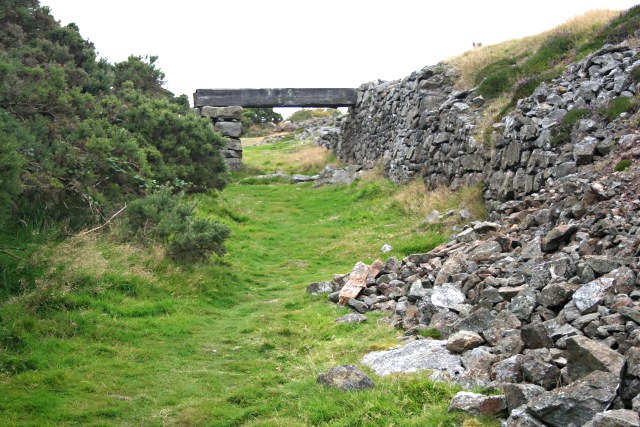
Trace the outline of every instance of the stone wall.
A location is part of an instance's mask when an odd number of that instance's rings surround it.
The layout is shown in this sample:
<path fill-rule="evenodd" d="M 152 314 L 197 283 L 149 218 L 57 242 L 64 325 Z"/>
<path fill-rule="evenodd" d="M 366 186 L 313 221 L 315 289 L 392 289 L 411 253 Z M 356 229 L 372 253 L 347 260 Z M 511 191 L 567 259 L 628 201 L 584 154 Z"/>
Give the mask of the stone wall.
<path fill-rule="evenodd" d="M 540 85 L 531 97 L 520 100 L 515 110 L 493 126 L 493 134 L 488 143 L 476 140 L 477 126 L 484 110 L 484 99 L 471 91 L 454 90 L 455 70 L 444 64 L 427 67 L 401 80 L 388 82 L 381 81 L 364 84 L 358 89 L 358 101 L 342 124 L 341 131 L 323 138 L 323 144 L 334 151 L 339 159 L 369 167 L 382 162 L 385 171 L 392 180 L 400 183 L 421 175 L 430 187 L 441 185 L 457 187 L 463 184 L 485 183 L 485 199 L 491 204 L 517 199 L 545 188 L 549 182 L 574 174 L 579 166 L 586 165 L 607 154 L 615 142 L 612 138 L 614 124 L 591 118 L 581 119 L 568 140 L 553 140 L 562 119 L 573 108 L 587 108 L 595 111 L 617 96 L 633 96 L 639 88 L 630 75 L 640 64 L 640 50 L 624 43 L 616 46 L 608 45 L 589 57 L 568 66 L 563 75 L 550 83 Z"/>
<path fill-rule="evenodd" d="M 242 119 L 243 108 L 239 106 L 217 107 L 205 106 L 200 109 L 200 115 L 211 118 L 214 129 L 224 137 L 226 145 L 221 152 L 227 163 L 229 170 L 234 171 L 240 170 L 242 166 L 242 149 L 240 137 L 242 130 L 241 117 Z"/>

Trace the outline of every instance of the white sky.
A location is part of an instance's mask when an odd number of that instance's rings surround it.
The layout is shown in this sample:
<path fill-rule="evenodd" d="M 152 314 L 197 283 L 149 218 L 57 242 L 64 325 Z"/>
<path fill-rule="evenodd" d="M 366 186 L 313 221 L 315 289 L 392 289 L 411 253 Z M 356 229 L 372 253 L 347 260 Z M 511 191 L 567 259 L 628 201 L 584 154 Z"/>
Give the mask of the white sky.
<path fill-rule="evenodd" d="M 414 71 L 469 50 L 476 41 L 486 45 L 542 32 L 588 10 L 607 8 L 617 10 L 628 9 L 639 0 L 392 0 L 311 0 L 182 0 L 178 1 L 144 0 L 41 0 L 41 4 L 51 7 L 53 16 L 64 25 L 75 22 L 84 38 L 93 42 L 100 55 L 113 63 L 123 61 L 130 55 L 159 55 L 158 65 L 166 74 L 166 87 L 177 95 L 185 93 L 190 97 L 196 89 L 213 88 L 325 87 L 357 87 L 362 83 L 377 79 L 390 80 L 402 78 Z"/>

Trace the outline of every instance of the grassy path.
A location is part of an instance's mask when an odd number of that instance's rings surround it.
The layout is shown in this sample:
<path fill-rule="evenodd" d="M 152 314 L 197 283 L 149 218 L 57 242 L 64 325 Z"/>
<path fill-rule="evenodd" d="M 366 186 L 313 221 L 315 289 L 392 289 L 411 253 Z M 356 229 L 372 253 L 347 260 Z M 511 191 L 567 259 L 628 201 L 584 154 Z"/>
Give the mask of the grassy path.
<path fill-rule="evenodd" d="M 396 332 L 385 324 L 380 314 L 371 314 L 367 323 L 359 325 L 336 325 L 333 320 L 348 311 L 327 303 L 325 297 L 313 297 L 304 292 L 308 282 L 330 279 L 334 273 L 349 272 L 356 260 L 373 261 L 383 243 L 392 243 L 400 252 L 427 248 L 442 239 L 436 234 L 415 229 L 421 215 L 408 212 L 389 198 L 394 186 L 380 179 L 370 179 L 349 187 L 313 188 L 309 185 L 230 185 L 219 197 L 202 196 L 198 199 L 200 214 L 223 219 L 233 228 L 225 260 L 186 269 L 161 259 L 156 254 L 123 245 L 108 236 L 79 238 L 46 248 L 36 259 L 43 267 L 35 291 L 7 300 L 0 309 L 0 368 L 0 425 L 198 425 L 221 426 L 396 426 L 485 425 L 483 421 L 445 413 L 453 388 L 424 380 L 424 375 L 375 379 L 377 388 L 356 394 L 338 392 L 315 384 L 318 373 L 338 364 L 356 363 L 365 352 L 397 345 Z"/>

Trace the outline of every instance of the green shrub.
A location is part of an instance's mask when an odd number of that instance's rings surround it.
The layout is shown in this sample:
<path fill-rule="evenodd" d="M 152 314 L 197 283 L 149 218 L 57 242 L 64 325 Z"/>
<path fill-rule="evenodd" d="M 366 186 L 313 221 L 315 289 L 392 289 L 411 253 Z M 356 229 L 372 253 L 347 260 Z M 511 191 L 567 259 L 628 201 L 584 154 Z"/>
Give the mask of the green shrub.
<path fill-rule="evenodd" d="M 341 114 L 339 110 L 332 108 L 327 108 L 323 109 L 302 109 L 295 112 L 290 116 L 288 120 L 292 122 L 298 122 L 306 120 L 313 118 L 328 118 L 340 116 Z"/>
<path fill-rule="evenodd" d="M 226 225 L 200 218 L 196 218 L 194 212 L 195 206 L 185 204 L 181 202 L 181 196 L 174 196 L 169 188 L 164 187 L 149 196 L 133 201 L 127 208 L 125 229 L 143 244 L 160 243 L 166 246 L 167 254 L 174 259 L 184 261 L 204 261 L 213 253 L 222 256 L 225 252 L 224 241 L 229 237 L 230 231 Z"/>
<path fill-rule="evenodd" d="M 163 87 L 164 73 L 156 67 L 157 56 L 131 56 L 125 61 L 112 65 L 105 60 L 98 60 L 94 45 L 83 38 L 74 23 L 63 27 L 50 15 L 50 9 L 32 0 L 25 2 L 4 2 L 0 8 L 3 24 L 0 28 L 0 138 L 0 210 L 15 212 L 14 224 L 21 220 L 30 222 L 45 215 L 50 223 L 61 221 L 70 231 L 102 220 L 124 202 L 166 184 L 193 192 L 223 187 L 227 176 L 224 161 L 219 152 L 223 144 L 222 138 L 213 131 L 209 121 L 191 112 L 186 96 L 175 97 Z"/>
<path fill-rule="evenodd" d="M 603 115 L 607 118 L 608 121 L 612 121 L 618 118 L 621 114 L 626 112 L 630 112 L 636 109 L 637 105 L 637 99 L 630 97 L 620 96 L 611 100 L 603 111 Z"/>
<path fill-rule="evenodd" d="M 0 109 L 0 224 L 10 214 L 12 206 L 15 204 L 16 198 L 22 191 L 22 184 L 20 178 L 25 162 L 24 157 L 17 151 L 21 143 L 26 139 L 33 139 L 33 136 L 13 117 L 7 112 Z"/>
<path fill-rule="evenodd" d="M 501 68 L 488 75 L 480 84 L 477 90 L 478 94 L 488 99 L 494 99 L 511 89 L 514 79 L 518 72 L 518 69 L 514 67 L 508 68 Z"/>
<path fill-rule="evenodd" d="M 634 36 L 640 27 L 640 5 L 636 5 L 612 21 L 602 32 L 602 37 L 605 43 L 617 44 L 630 37 Z"/>
<path fill-rule="evenodd" d="M 622 159 L 615 165 L 614 170 L 618 172 L 620 172 L 624 171 L 629 168 L 632 164 L 632 160 L 628 159 Z"/>

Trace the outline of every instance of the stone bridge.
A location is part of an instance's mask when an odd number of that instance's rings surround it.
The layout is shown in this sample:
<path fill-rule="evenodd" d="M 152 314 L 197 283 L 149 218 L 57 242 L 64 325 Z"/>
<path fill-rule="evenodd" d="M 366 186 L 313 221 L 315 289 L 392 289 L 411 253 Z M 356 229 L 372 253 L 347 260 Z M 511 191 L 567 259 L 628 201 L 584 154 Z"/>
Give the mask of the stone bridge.
<path fill-rule="evenodd" d="M 358 90 L 350 88 L 273 88 L 271 89 L 198 89 L 194 94 L 194 106 L 202 116 L 210 117 L 216 130 L 226 139 L 227 144 L 222 152 L 231 170 L 240 170 L 242 163 L 242 150 L 240 138 L 241 130 L 242 107 L 253 108 L 276 107 L 298 107 L 331 108 L 352 106 L 356 104 Z"/>

